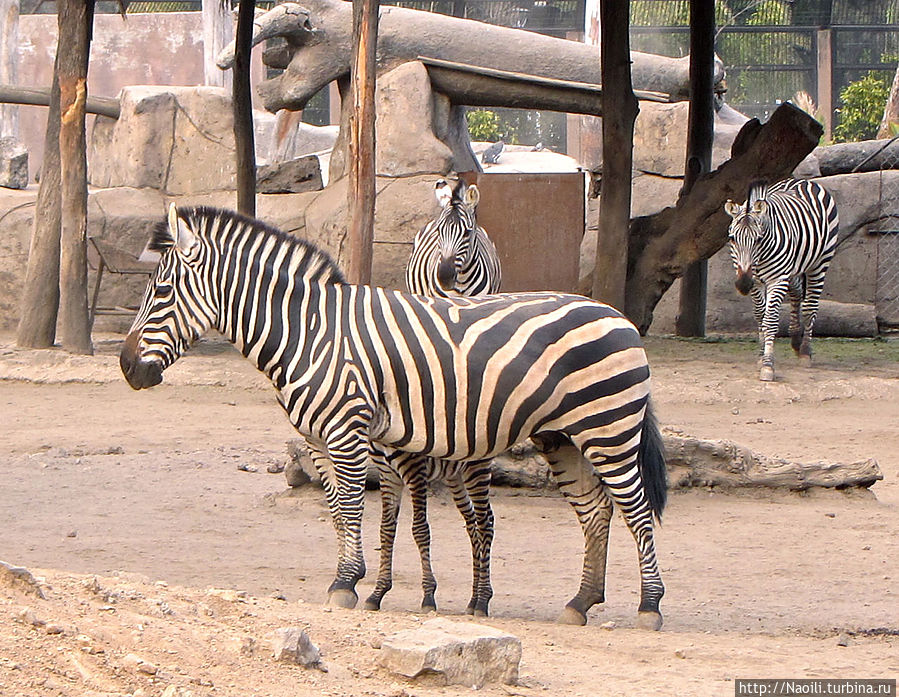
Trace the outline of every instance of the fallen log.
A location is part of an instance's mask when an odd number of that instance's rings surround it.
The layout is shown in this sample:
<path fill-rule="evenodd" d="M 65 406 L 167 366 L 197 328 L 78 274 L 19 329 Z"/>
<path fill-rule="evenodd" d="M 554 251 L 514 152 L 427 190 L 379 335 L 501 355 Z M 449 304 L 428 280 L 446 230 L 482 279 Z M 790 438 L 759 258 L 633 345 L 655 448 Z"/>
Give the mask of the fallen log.
<path fill-rule="evenodd" d="M 875 305 L 859 303 L 846 303 L 822 300 L 813 330 L 816 336 L 860 338 L 878 336 L 878 330 Z M 781 307 L 778 336 L 788 336 L 789 315 L 790 311 L 789 302 L 785 302 Z"/>
<path fill-rule="evenodd" d="M 842 143 L 818 147 L 813 150 L 812 156 L 817 158 L 821 176 L 827 176 L 850 173 L 878 171 L 884 169 L 899 169 L 899 137 L 889 139 L 871 140 L 849 143 Z"/>
<path fill-rule="evenodd" d="M 395 6 L 383 6 L 380 12 L 377 52 L 378 73 L 383 74 L 403 63 L 424 57 L 531 76 L 592 85 L 601 84 L 599 51 L 595 46 L 467 19 Z M 343 80 L 349 75 L 352 55 L 352 3 L 335 0 L 303 0 L 299 3 L 283 3 L 257 18 L 254 24 L 254 44 L 273 38 L 282 38 L 286 43 L 265 52 L 262 57 L 265 63 L 284 72 L 259 84 L 259 93 L 266 108 L 273 112 L 283 108 L 298 110 L 319 90 L 333 80 Z M 689 57 L 673 58 L 635 51 L 631 53 L 633 84 L 636 89 L 668 94 L 675 100 L 689 99 Z M 452 80 L 443 85 L 447 95 L 454 103 L 505 106 L 521 103 L 520 83 L 482 80 L 457 86 Z M 229 68 L 233 60 L 233 43 L 220 53 L 216 63 L 223 69 Z M 724 80 L 723 64 L 716 58 L 715 67 L 716 85 Z"/>
<path fill-rule="evenodd" d="M 728 440 L 704 440 L 665 432 L 664 441 L 666 450 L 670 487 L 712 486 L 729 488 L 752 487 L 766 487 L 801 491 L 816 487 L 841 489 L 857 487 L 867 488 L 884 477 L 875 459 L 871 458 L 850 463 L 799 463 L 763 456 Z"/>

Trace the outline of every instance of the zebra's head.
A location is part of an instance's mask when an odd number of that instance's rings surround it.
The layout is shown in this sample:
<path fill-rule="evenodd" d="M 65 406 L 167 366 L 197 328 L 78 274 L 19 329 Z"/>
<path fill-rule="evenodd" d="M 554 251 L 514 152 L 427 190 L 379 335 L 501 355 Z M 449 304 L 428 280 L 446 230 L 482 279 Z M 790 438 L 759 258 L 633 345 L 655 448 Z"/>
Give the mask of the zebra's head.
<path fill-rule="evenodd" d="M 130 386 L 135 389 L 151 387 L 162 382 L 162 372 L 176 360 L 190 345 L 213 325 L 217 316 L 210 300 L 205 277 L 201 272 L 210 249 L 191 228 L 191 223 L 171 204 L 167 221 L 154 232 L 149 248 L 162 254 L 158 267 L 150 279 L 140 308 L 124 343 L 120 356 L 120 366 Z"/>
<path fill-rule="evenodd" d="M 725 204 L 725 210 L 732 218 L 729 230 L 729 237 L 731 256 L 736 273 L 735 286 L 743 296 L 749 293 L 754 283 L 754 266 L 758 260 L 759 245 L 768 227 L 768 203 L 765 199 L 749 197 L 745 205 L 736 204 L 730 199 Z"/>
<path fill-rule="evenodd" d="M 469 262 L 473 247 L 472 240 L 477 228 L 475 211 L 479 198 L 479 191 L 476 185 L 467 186 L 461 178 L 454 188 L 445 180 L 438 181 L 435 186 L 435 195 L 442 209 L 435 222 L 438 238 L 437 244 L 438 258 L 436 273 L 437 284 L 445 292 L 454 291 L 459 272 Z"/>

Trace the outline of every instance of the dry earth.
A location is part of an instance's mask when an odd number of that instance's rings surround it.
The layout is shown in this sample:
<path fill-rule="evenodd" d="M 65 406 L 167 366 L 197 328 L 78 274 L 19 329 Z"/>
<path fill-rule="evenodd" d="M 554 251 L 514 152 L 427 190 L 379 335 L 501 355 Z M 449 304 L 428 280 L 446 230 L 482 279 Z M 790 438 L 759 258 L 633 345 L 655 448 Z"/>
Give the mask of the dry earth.
<path fill-rule="evenodd" d="M 26 351 L 14 348 L 11 336 L 0 337 L 0 560 L 27 567 L 39 578 L 45 599 L 0 584 L 0 695 L 438 695 L 467 695 L 468 688 L 421 685 L 395 677 L 378 665 L 378 647 L 385 636 L 419 624 L 418 564 L 406 517 L 401 522 L 395 585 L 380 613 L 325 610 L 322 605 L 335 562 L 334 537 L 320 491 L 286 492 L 284 477 L 265 470 L 286 460 L 285 441 L 295 436 L 263 377 L 221 340 L 205 341 L 167 372 L 164 385 L 141 393 L 130 391 L 117 370 L 118 336 L 98 338 L 96 357 L 72 357 L 58 350 Z M 899 343 L 819 341 L 817 368 L 802 371 L 780 345 L 780 380 L 770 385 L 755 380 L 754 349 L 750 341 L 698 342 L 649 339 L 658 414 L 664 425 L 698 437 L 732 439 L 767 455 L 805 461 L 879 460 L 885 478 L 868 493 L 723 492 L 708 490 L 673 492 L 657 540 L 667 593 L 662 603 L 666 626 L 658 634 L 635 630 L 638 583 L 635 548 L 619 518 L 613 522 L 606 607 L 593 610 L 586 628 L 555 625 L 552 621 L 578 583 L 582 538 L 570 508 L 559 498 L 509 490 L 496 491 L 497 534 L 493 558 L 495 596 L 487 623 L 519 636 L 523 646 L 520 685 L 484 687 L 486 695 L 733 695 L 735 677 L 894 678 L 899 674 Z M 464 623 L 470 579 L 468 544 L 460 520 L 447 496 L 438 496 L 430 508 L 440 613 Z M 327 672 L 276 663 L 268 639 L 275 628 L 304 627 L 322 651 Z M 370 591 L 376 560 L 377 493 L 369 494 L 365 525 L 369 576 L 359 586 L 363 595 Z"/>

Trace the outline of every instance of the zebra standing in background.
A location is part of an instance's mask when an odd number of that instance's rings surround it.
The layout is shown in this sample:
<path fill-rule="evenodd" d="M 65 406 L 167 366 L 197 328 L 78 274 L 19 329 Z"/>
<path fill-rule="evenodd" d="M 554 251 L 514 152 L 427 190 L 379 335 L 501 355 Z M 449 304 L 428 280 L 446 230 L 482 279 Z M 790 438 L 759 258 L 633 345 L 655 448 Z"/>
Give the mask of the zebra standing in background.
<path fill-rule="evenodd" d="M 398 451 L 384 452 L 373 444 L 373 455 L 379 470 L 382 500 L 379 573 L 374 590 L 365 602 L 365 609 L 379 610 L 383 596 L 392 588 L 392 560 L 403 485 L 409 488 L 413 514 L 412 532 L 421 558 L 423 599 L 421 606 L 423 611 L 436 610 L 435 592 L 437 584 L 430 561 L 430 530 L 427 518 L 427 489 L 430 482 L 443 481 L 451 491 L 454 502 L 463 517 L 471 544 L 473 573 L 472 596 L 466 610 L 469 615 L 486 616 L 493 592 L 490 581 L 490 552 L 494 533 L 492 509 L 489 502 L 490 460 L 457 462 Z M 467 186 L 461 178 L 454 187 L 442 179 L 435 184 L 435 193 L 441 212 L 416 235 L 406 271 L 408 291 L 423 295 L 449 296 L 453 295 L 472 296 L 499 291 L 501 281 L 500 262 L 494 246 L 484 230 L 476 222 L 476 211 L 479 195 L 476 185 Z"/>
<path fill-rule="evenodd" d="M 760 343 L 760 380 L 774 381 L 773 347 L 778 326 L 780 306 L 785 296 L 789 296 L 791 307 L 789 331 L 792 347 L 806 366 L 811 364 L 811 338 L 825 275 L 834 255 L 838 237 L 838 214 L 834 200 L 824 188 L 812 181 L 786 179 L 769 186 L 762 182 L 751 184 L 744 207 L 728 199 L 724 208 L 732 219 L 729 231 L 731 254 L 736 274 L 736 288 L 742 295 L 751 294 Z"/>
<path fill-rule="evenodd" d="M 453 189 L 444 179 L 436 182 L 435 193 L 442 210 L 439 215 L 416 235 L 406 271 L 406 285 L 410 292 L 425 295 L 447 296 L 453 294 L 473 296 L 499 292 L 501 283 L 501 265 L 494 245 L 483 228 L 477 225 L 475 213 L 480 193 L 475 185 L 467 186 L 461 179 Z"/>
<path fill-rule="evenodd" d="M 653 521 L 665 507 L 667 477 L 660 433 L 651 411 L 649 369 L 637 329 L 614 308 L 580 296 L 546 293 L 496 295 L 473 298 L 435 298 L 347 283 L 331 259 L 313 245 L 231 211 L 170 207 L 167 225 L 156 228 L 149 246 L 162 255 L 120 354 L 122 372 L 134 390 L 160 384 L 164 371 L 199 337 L 214 326 L 272 380 L 287 416 L 323 463 L 323 483 L 338 539 L 338 565 L 328 596 L 331 604 L 352 608 L 357 600 L 355 584 L 366 573 L 361 540 L 366 471 L 372 445 L 454 461 L 488 460 L 531 435 L 550 455 L 557 482 L 575 506 L 587 539 L 581 588 L 565 609 L 583 624 L 588 607 L 603 600 L 607 532 L 612 500 L 620 509 L 637 545 L 641 579 L 638 626 L 658 629 L 662 624 L 659 602 L 664 593 L 654 546 Z"/>

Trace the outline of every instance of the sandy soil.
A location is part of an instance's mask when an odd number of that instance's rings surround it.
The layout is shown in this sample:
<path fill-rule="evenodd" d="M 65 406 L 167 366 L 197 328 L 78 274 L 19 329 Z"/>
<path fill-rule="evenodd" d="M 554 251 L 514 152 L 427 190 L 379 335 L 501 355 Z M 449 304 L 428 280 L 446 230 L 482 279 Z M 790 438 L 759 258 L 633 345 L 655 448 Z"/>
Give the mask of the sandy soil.
<path fill-rule="evenodd" d="M 462 695 L 468 688 L 422 686 L 393 676 L 377 664 L 381 639 L 421 622 L 418 562 L 405 514 L 401 521 L 395 582 L 381 613 L 325 610 L 322 605 L 335 563 L 335 541 L 320 491 L 287 492 L 284 477 L 266 470 L 286 460 L 285 442 L 295 436 L 263 377 L 221 340 L 205 341 L 167 372 L 164 385 L 136 394 L 120 378 L 116 356 L 121 336 L 99 336 L 96 357 L 14 349 L 11 336 L 0 337 L 0 560 L 27 567 L 40 579 L 45 599 L 0 583 L 0 695 Z M 899 343 L 819 341 L 817 368 L 802 371 L 780 346 L 780 379 L 772 385 L 757 382 L 751 341 L 708 343 L 652 338 L 648 341 L 658 414 L 664 425 L 698 437 L 732 439 L 767 455 L 806 461 L 851 461 L 874 456 L 885 476 L 869 493 L 673 491 L 657 541 L 666 590 L 664 630 L 655 634 L 635 629 L 638 584 L 635 548 L 620 518 L 613 521 L 607 601 L 582 629 L 552 623 L 578 583 L 582 539 L 573 514 L 561 498 L 513 490 L 496 491 L 497 534 L 493 557 L 494 599 L 488 624 L 516 634 L 523 644 L 520 685 L 484 687 L 487 695 L 734 695 L 734 678 L 895 678 L 899 672 Z M 439 495 L 430 506 L 440 614 L 463 622 L 470 583 L 468 540 L 450 499 Z M 327 672 L 276 663 L 268 639 L 275 628 L 304 627 L 323 652 Z M 369 576 L 359 586 L 363 598 L 371 588 L 376 565 L 377 493 L 369 494 L 365 525 Z"/>

